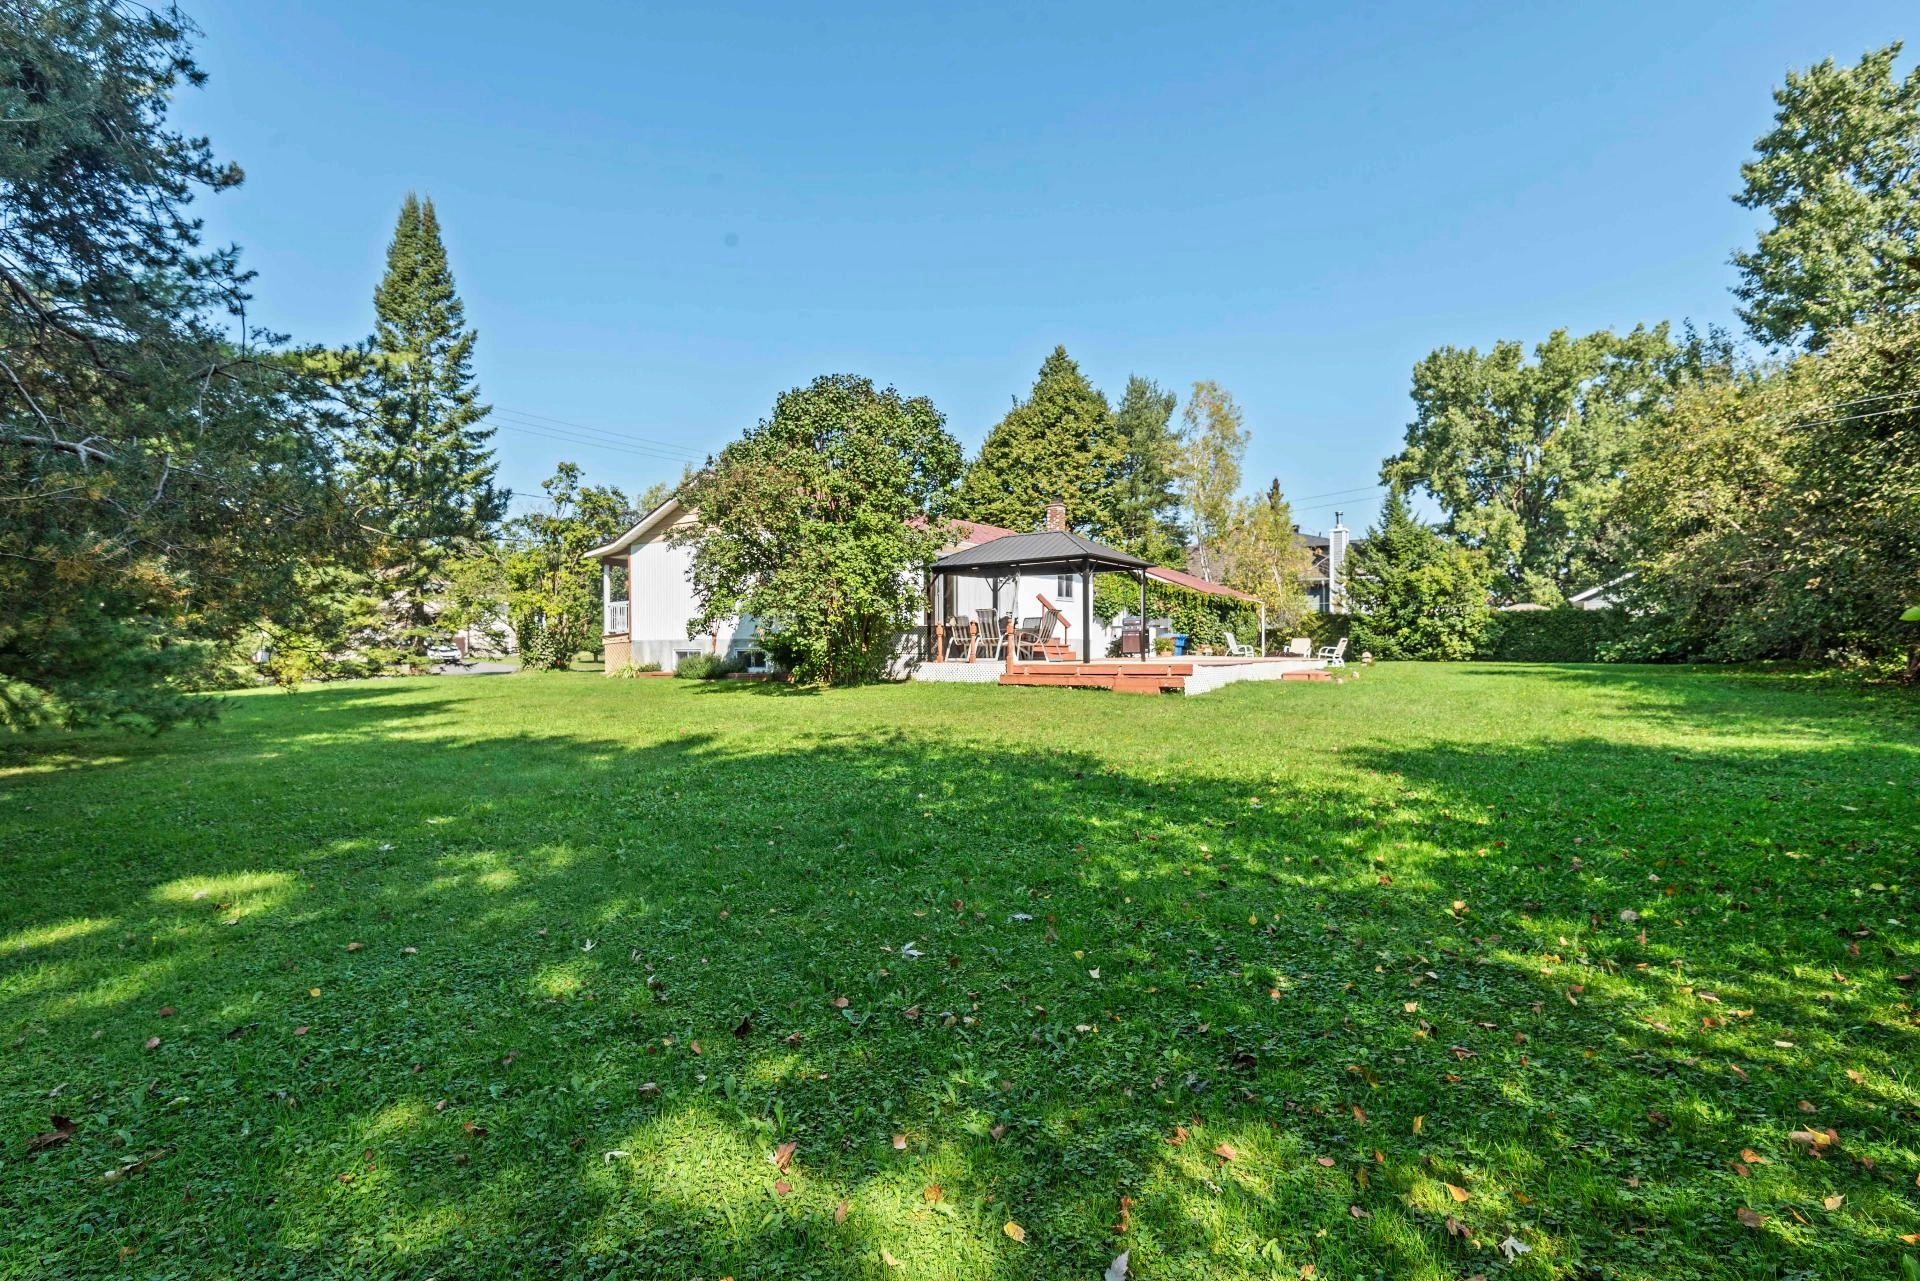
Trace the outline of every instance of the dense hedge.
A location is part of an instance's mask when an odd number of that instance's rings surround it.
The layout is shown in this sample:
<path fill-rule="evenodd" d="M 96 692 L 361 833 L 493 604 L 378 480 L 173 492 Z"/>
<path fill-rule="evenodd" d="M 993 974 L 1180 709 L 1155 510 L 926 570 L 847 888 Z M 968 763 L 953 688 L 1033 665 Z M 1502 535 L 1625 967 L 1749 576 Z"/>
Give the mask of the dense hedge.
<path fill-rule="evenodd" d="M 1609 657 L 1609 648 L 1621 640 L 1627 631 L 1628 618 L 1624 611 L 1614 608 L 1591 610 L 1563 607 L 1539 611 L 1498 612 L 1477 657 L 1502 661 L 1567 662 L 1597 662 Z"/>
<path fill-rule="evenodd" d="M 1223 646 L 1226 631 L 1232 631 L 1239 643 L 1257 645 L 1259 638 L 1258 606 L 1231 598 L 1210 595 L 1150 578 L 1147 585 L 1148 617 L 1171 617 L 1176 631 L 1189 635 L 1195 645 Z M 1121 614 L 1133 614 L 1139 607 L 1139 586 L 1137 580 L 1116 574 L 1096 576 L 1093 613 L 1105 624 Z"/>

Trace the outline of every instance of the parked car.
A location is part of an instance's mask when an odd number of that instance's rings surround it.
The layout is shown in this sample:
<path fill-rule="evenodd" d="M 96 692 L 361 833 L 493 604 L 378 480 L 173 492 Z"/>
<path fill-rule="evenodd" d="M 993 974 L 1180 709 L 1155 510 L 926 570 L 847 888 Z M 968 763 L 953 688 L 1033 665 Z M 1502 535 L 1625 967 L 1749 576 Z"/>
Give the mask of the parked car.
<path fill-rule="evenodd" d="M 426 655 L 430 662 L 436 664 L 464 664 L 465 658 L 457 647 L 449 643 L 430 644 L 426 650 Z"/>

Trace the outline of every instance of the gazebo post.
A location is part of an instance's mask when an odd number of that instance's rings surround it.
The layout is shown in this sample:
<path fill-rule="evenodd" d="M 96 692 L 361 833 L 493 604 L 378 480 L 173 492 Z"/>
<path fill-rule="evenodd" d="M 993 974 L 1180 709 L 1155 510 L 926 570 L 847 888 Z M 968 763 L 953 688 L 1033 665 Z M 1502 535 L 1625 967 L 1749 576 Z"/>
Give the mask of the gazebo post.
<path fill-rule="evenodd" d="M 1094 572 L 1091 557 L 1084 559 L 1084 579 L 1082 595 L 1083 653 L 1083 663 L 1091 663 L 1091 598 L 1093 591 Z"/>
<path fill-rule="evenodd" d="M 1020 576 L 1019 565 L 1012 566 L 1013 602 L 1007 617 L 1004 653 L 1005 672 L 1010 675 L 1014 672 L 1015 641 L 1018 605 L 1020 596 L 1019 589 Z"/>
<path fill-rule="evenodd" d="M 1147 578 L 1145 569 L 1139 572 L 1139 622 L 1141 634 L 1141 650 L 1140 659 L 1144 662 L 1150 658 L 1151 639 L 1147 629 Z"/>
<path fill-rule="evenodd" d="M 928 577 L 927 598 L 928 624 L 928 635 L 933 647 L 934 655 L 933 661 L 944 662 L 945 647 L 944 626 L 936 609 L 937 592 L 936 587 L 943 576 L 931 573 Z"/>
<path fill-rule="evenodd" d="M 1263 599 L 1259 604 L 1260 655 L 1264 658 L 1267 652 L 1267 608 Z"/>

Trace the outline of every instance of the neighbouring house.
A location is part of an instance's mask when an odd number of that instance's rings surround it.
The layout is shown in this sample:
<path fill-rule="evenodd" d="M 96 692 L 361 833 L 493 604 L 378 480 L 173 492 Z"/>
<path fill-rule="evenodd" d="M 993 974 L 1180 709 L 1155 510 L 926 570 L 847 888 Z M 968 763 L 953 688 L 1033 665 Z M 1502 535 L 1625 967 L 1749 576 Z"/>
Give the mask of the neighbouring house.
<path fill-rule="evenodd" d="M 1617 607 L 1624 603 L 1624 595 L 1618 589 L 1636 575 L 1632 570 L 1607 582 L 1567 597 L 1567 605 L 1584 610 L 1597 610 Z"/>
<path fill-rule="evenodd" d="M 753 667 L 764 663 L 757 622 L 748 615 L 701 635 L 688 635 L 687 624 L 698 610 L 690 579 L 692 549 L 674 544 L 670 535 L 698 519 L 675 498 L 669 498 L 617 539 L 585 554 L 602 565 L 606 669 L 610 674 L 627 665 L 657 664 L 669 671 L 683 658 L 695 654 L 739 654 Z M 1093 589 L 1086 574 L 1027 575 L 995 585 L 984 579 L 943 577 L 937 599 L 914 622 L 915 631 L 903 639 L 909 656 L 928 657 L 936 620 L 973 619 L 981 608 L 1035 618 L 1049 602 L 1068 620 L 1067 635 L 1074 649 L 1080 648 L 1084 595 Z M 1257 605 L 1255 597 L 1165 566 L 1147 569 L 1147 577 L 1205 594 Z M 945 554 L 1013 535 L 1016 531 L 979 522 L 955 520 L 955 540 L 942 550 Z M 1094 616 L 1090 633 L 1095 654 L 1104 655 L 1119 632 Z M 1057 504 L 1048 509 L 1048 528 L 1065 530 L 1066 508 Z"/>
<path fill-rule="evenodd" d="M 1334 525 L 1326 535 L 1307 534 L 1294 527 L 1296 543 L 1308 551 L 1310 559 L 1309 569 L 1302 577 L 1302 585 L 1313 610 L 1323 614 L 1345 614 L 1348 610 L 1345 582 L 1345 563 L 1350 547 L 1350 533 L 1342 523 L 1342 514 L 1336 511 Z"/>

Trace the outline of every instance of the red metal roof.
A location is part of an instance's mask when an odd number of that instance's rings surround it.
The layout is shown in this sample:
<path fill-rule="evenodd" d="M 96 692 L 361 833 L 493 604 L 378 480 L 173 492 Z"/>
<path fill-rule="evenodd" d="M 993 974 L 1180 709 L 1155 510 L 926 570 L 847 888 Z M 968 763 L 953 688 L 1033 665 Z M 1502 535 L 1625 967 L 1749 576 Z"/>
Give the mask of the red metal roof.
<path fill-rule="evenodd" d="M 1166 567 L 1155 567 L 1147 571 L 1148 576 L 1204 594 L 1223 596 L 1256 603 L 1259 598 L 1218 583 L 1214 583 L 1182 571 Z"/>

